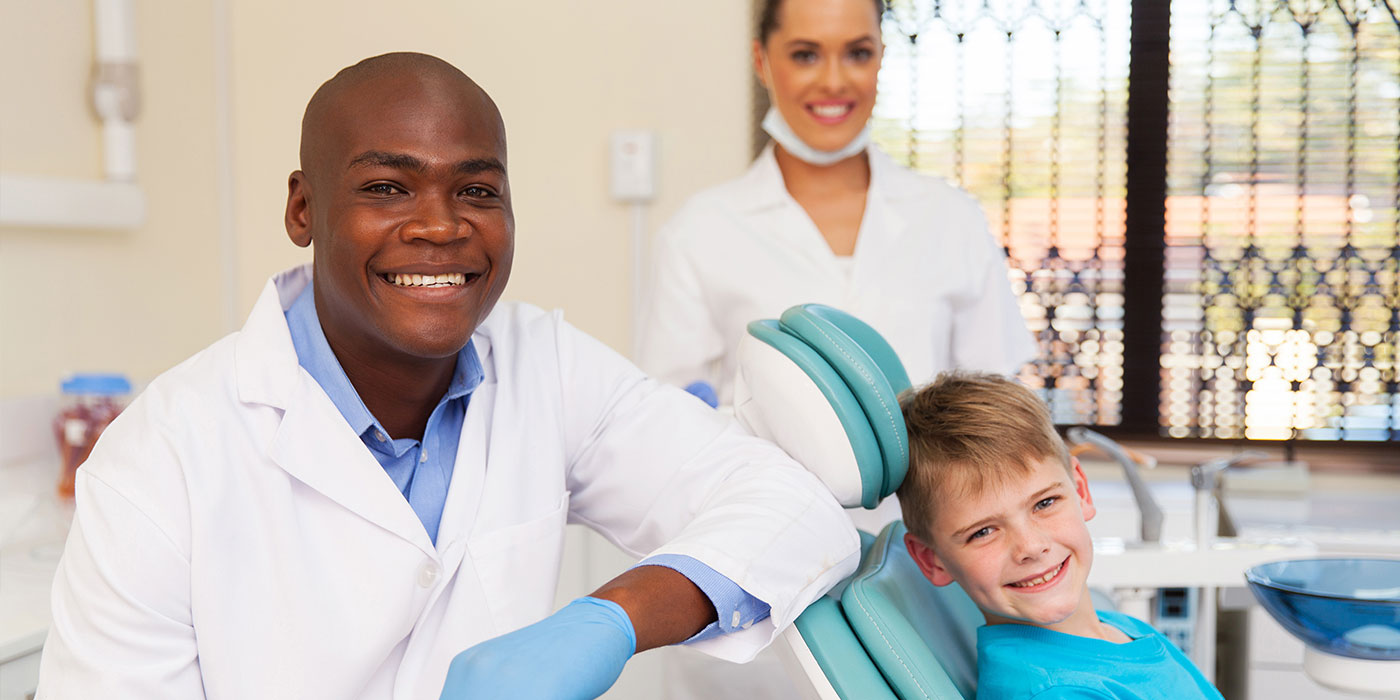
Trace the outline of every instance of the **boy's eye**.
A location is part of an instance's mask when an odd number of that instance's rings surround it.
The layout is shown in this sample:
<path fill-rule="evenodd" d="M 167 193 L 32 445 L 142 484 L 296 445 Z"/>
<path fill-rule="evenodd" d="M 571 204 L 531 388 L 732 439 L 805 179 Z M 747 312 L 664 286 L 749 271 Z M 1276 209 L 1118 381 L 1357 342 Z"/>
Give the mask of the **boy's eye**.
<path fill-rule="evenodd" d="M 970 542 L 990 535 L 992 531 L 990 527 L 984 527 L 970 534 L 967 541 Z"/>
<path fill-rule="evenodd" d="M 466 188 L 462 192 L 462 194 L 468 197 L 477 199 L 494 197 L 495 193 L 487 188 L 480 186 L 471 186 Z"/>
<path fill-rule="evenodd" d="M 1049 507 L 1061 499 L 1057 496 L 1053 496 L 1040 500 L 1035 506 L 1035 510 L 1042 510 Z"/>

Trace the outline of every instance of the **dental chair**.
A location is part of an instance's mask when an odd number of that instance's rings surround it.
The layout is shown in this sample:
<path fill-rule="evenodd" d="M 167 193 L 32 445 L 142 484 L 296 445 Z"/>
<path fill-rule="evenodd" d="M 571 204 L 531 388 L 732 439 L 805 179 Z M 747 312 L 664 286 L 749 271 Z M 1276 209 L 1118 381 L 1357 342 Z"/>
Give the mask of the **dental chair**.
<path fill-rule="evenodd" d="M 900 485 L 908 466 L 907 434 L 896 396 L 911 384 L 895 352 L 875 330 L 857 319 L 833 308 L 811 304 L 790 308 L 777 320 L 754 321 L 740 345 L 734 400 L 735 415 L 755 433 L 774 441 L 824 481 L 844 507 L 873 508 Z M 935 589 L 923 576 L 905 549 L 903 522 L 893 522 L 876 535 L 862 532 L 862 561 L 852 577 L 806 609 L 774 645 L 804 697 L 825 700 L 880 700 L 891 699 L 974 700 L 976 679 L 976 630 L 983 616 L 957 584 Z"/>

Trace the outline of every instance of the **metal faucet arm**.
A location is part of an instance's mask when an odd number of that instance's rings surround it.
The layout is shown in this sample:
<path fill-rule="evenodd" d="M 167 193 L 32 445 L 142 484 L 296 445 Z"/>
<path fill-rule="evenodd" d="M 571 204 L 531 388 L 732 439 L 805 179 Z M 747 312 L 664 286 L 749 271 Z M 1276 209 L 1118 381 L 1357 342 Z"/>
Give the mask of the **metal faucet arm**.
<path fill-rule="evenodd" d="M 1140 537 L 1143 542 L 1160 542 L 1164 514 L 1141 477 L 1137 461 L 1133 459 L 1121 445 L 1106 436 L 1086 428 L 1076 426 L 1068 429 L 1067 436 L 1071 443 L 1092 445 L 1119 463 L 1122 467 L 1140 513 Z"/>

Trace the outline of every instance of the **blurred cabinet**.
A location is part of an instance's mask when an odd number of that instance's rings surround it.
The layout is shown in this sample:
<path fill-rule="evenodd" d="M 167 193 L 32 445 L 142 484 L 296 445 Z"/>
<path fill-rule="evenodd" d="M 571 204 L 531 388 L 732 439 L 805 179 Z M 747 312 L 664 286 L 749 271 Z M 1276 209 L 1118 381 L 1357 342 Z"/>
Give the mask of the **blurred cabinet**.
<path fill-rule="evenodd" d="M 0 700 L 33 700 L 38 680 L 40 655 L 37 650 L 24 655 L 0 661 Z"/>
<path fill-rule="evenodd" d="M 1302 667 L 1304 645 L 1273 620 L 1262 607 L 1254 606 L 1249 609 L 1249 647 L 1248 692 L 1250 700 L 1276 700 L 1283 697 L 1292 700 L 1354 700 L 1355 696 L 1324 688 L 1307 676 Z"/>

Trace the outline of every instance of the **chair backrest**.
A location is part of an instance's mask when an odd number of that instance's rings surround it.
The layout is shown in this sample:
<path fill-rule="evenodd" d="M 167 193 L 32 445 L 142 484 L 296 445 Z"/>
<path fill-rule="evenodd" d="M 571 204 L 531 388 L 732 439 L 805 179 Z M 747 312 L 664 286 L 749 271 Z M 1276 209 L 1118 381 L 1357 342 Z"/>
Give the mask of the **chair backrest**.
<path fill-rule="evenodd" d="M 790 308 L 778 320 L 752 322 L 739 349 L 739 370 L 735 385 L 735 414 L 754 433 L 775 441 L 824 481 L 843 506 L 873 508 L 901 484 L 908 467 L 907 433 L 896 397 L 911 384 L 896 354 L 876 331 L 852 316 L 828 307 L 811 304 Z M 861 565 L 841 590 L 818 601 L 796 620 L 797 643 L 839 698 L 971 700 L 976 690 L 975 628 L 983 622 L 980 612 L 956 585 L 936 589 L 922 575 L 904 547 L 902 523 L 895 522 L 865 544 Z"/>
<path fill-rule="evenodd" d="M 983 622 L 983 615 L 957 584 L 936 588 L 922 574 L 904 546 L 905 527 L 900 521 L 888 525 L 877 537 L 841 596 L 842 611 L 862 644 L 900 698 L 928 698 L 959 700 L 974 698 L 976 686 L 976 630 Z"/>

